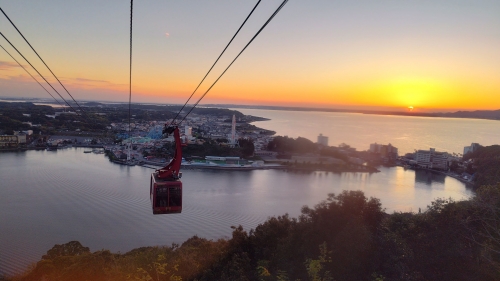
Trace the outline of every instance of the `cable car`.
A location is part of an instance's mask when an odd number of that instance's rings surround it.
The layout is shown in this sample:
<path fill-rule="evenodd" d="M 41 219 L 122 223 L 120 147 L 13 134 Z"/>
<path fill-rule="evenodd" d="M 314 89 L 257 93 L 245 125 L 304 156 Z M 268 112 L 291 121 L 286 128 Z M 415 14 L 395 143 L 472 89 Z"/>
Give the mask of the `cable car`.
<path fill-rule="evenodd" d="M 150 189 L 150 198 L 152 206 L 153 214 L 164 214 L 181 213 L 182 209 L 182 183 L 180 179 L 182 176 L 180 169 L 182 157 L 182 144 L 180 139 L 180 135 L 178 127 L 166 127 L 163 132 L 169 134 L 174 133 L 175 149 L 174 156 L 170 163 L 163 168 L 157 170 L 151 174 Z"/>

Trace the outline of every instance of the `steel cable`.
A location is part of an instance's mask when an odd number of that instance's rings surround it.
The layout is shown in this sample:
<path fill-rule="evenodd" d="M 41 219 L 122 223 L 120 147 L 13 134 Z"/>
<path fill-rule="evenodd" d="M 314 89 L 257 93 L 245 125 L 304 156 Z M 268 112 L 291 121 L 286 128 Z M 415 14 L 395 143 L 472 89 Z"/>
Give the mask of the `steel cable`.
<path fill-rule="evenodd" d="M 22 68 L 45 90 L 59 105 L 63 107 L 63 103 L 62 105 L 60 101 L 59 101 L 43 86 L 28 70 L 13 57 L 1 44 L 0 46 L 15 62 Z"/>
<path fill-rule="evenodd" d="M 26 58 L 4 35 L 1 31 L 0 34 L 11 46 L 11 47 L 15 49 L 18 53 L 38 74 L 63 100 L 73 111 L 77 112 L 71 105 L 71 104 L 66 101 L 62 96 L 47 80 L 29 61 Z"/>
<path fill-rule="evenodd" d="M 182 107 L 177 114 L 169 124 L 173 124 L 179 115 L 193 96 L 198 89 L 204 81 L 214 67 L 221 57 L 225 52 L 234 39 L 245 24 L 259 4 L 260 4 L 261 0 L 259 0 L 249 14 L 244 21 L 240 26 L 229 42 L 216 60 L 203 78 L 196 88 Z"/>
<path fill-rule="evenodd" d="M 0 6 L 0 10 L 8 20 L 18 32 L 21 36 L 34 52 L 47 68 L 59 83 L 67 93 L 72 99 L 78 107 L 84 114 L 85 112 L 83 109 L 73 97 L 49 67 L 40 56 L 28 41 L 17 27 L 12 21 L 6 14 Z"/>
<path fill-rule="evenodd" d="M 284 0 L 282 3 L 271 16 L 259 30 L 245 46 L 235 58 L 224 71 L 208 89 L 198 100 L 178 124 L 182 123 L 186 118 L 199 103 L 206 95 L 219 80 L 226 72 L 238 58 L 253 41 L 269 23 L 283 7 L 288 1 L 289 0 Z"/>

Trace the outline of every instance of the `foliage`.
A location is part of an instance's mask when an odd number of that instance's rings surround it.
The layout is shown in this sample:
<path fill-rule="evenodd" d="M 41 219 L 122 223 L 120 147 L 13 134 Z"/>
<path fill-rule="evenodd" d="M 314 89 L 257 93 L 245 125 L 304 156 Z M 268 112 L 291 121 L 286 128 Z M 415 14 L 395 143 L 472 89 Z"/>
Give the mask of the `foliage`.
<path fill-rule="evenodd" d="M 76 256 L 90 253 L 90 249 L 87 247 L 83 247 L 80 242 L 76 241 L 72 241 L 62 245 L 56 244 L 53 248 L 48 251 L 46 255 L 42 256 L 42 259 L 48 260 L 63 256 Z"/>
<path fill-rule="evenodd" d="M 286 136 L 282 137 L 283 136 L 276 136 L 273 140 L 268 143 L 267 149 L 273 151 L 281 153 L 308 153 L 313 152 L 317 150 L 317 145 L 311 141 L 305 138 L 301 137 L 295 138 L 297 139 L 290 138 Z"/>
<path fill-rule="evenodd" d="M 249 139 L 240 138 L 238 141 L 239 146 L 241 153 L 243 157 L 249 157 L 253 156 L 255 149 L 254 145 L 253 140 Z"/>
<path fill-rule="evenodd" d="M 325 156 L 331 157 L 343 160 L 347 162 L 349 160 L 349 156 L 345 153 L 344 153 L 339 149 L 335 147 L 323 147 L 320 152 L 320 155 Z"/>
<path fill-rule="evenodd" d="M 212 241 L 194 236 L 179 246 L 174 244 L 170 247 L 147 247 L 136 249 L 124 254 L 113 254 L 106 250 L 91 252 L 76 241 L 54 246 L 32 270 L 11 280 L 264 280 L 469 280 L 500 280 L 500 184 L 485 186 L 478 190 L 477 195 L 469 200 L 458 202 L 448 199 L 435 200 L 424 213 L 400 213 L 386 214 L 378 199 L 368 198 L 360 191 L 345 191 L 337 195 L 329 194 L 326 200 L 312 208 L 304 206 L 299 218 L 291 218 L 287 215 L 272 217 L 247 233 L 241 226 L 233 227 L 232 238 L 225 240 Z"/>
<path fill-rule="evenodd" d="M 473 162 L 467 170 L 471 173 L 474 173 L 474 180 L 476 188 L 486 185 L 491 185 L 500 182 L 500 145 L 491 145 L 493 146 L 481 147 L 472 153 L 468 153 L 464 156 L 464 160 L 469 160 L 470 158 Z"/>
<path fill-rule="evenodd" d="M 147 247 L 136 249 L 124 254 L 114 254 L 106 250 L 97 251 L 93 253 L 76 241 L 54 246 L 32 270 L 22 276 L 14 277 L 14 280 L 130 280 L 170 280 L 174 281 L 187 280 L 192 280 L 194 275 L 204 271 L 222 256 L 228 244 L 226 240 L 212 241 L 196 237 L 189 239 L 180 246 L 176 245 L 169 247 Z"/>
<path fill-rule="evenodd" d="M 224 157 L 225 156 L 248 157 L 252 156 L 254 151 L 254 146 L 252 140 L 243 139 L 239 140 L 240 147 L 231 148 L 230 146 L 226 145 L 221 145 L 215 141 L 211 140 L 207 140 L 201 145 L 192 144 L 187 146 L 182 149 L 184 157 L 188 158 L 193 156 L 197 156 L 202 157 L 215 155 Z"/>

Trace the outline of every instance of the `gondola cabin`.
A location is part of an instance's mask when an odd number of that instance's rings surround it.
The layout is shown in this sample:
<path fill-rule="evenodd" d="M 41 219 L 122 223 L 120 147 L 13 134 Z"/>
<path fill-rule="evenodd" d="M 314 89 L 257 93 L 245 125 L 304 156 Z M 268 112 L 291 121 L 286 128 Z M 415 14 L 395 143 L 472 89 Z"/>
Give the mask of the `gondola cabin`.
<path fill-rule="evenodd" d="M 158 178 L 158 172 L 156 172 L 151 175 L 150 192 L 150 198 L 152 206 L 153 214 L 164 214 L 181 213 L 182 209 L 182 183 L 179 179 L 175 180 L 166 180 Z"/>
<path fill-rule="evenodd" d="M 157 170 L 151 175 L 150 186 L 150 198 L 152 206 L 153 214 L 164 214 L 181 213 L 182 209 L 182 183 L 179 179 L 183 176 L 180 171 L 182 156 L 182 146 L 178 127 L 166 127 L 162 133 L 171 134 L 173 133 L 175 142 L 175 152 L 173 157 L 169 164 L 162 168 Z"/>

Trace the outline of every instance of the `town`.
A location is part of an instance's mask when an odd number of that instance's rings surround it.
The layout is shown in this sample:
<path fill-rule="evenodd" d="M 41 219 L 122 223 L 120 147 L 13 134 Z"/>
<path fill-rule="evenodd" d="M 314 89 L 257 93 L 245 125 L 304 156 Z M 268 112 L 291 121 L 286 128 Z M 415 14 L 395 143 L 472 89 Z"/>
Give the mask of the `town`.
<path fill-rule="evenodd" d="M 344 144 L 329 147 L 328 136 L 318 135 L 316 143 L 301 137 L 295 139 L 284 136 L 275 136 L 275 132 L 262 129 L 250 124 L 255 121 L 262 121 L 267 119 L 254 116 L 246 116 L 235 110 L 212 108 L 198 108 L 179 125 L 182 141 L 187 145 L 183 149 L 183 168 L 236 169 L 262 169 L 281 168 L 301 170 L 311 170 L 377 172 L 376 167 L 380 165 L 393 166 L 397 165 L 412 169 L 423 169 L 445 174 L 466 182 L 473 181 L 472 159 L 464 160 L 464 156 L 477 150 L 481 146 L 475 142 L 464 148 L 463 154 L 440 152 L 433 149 L 416 149 L 414 153 L 398 156 L 398 148 L 388 144 L 371 143 L 363 152 Z M 89 122 L 82 114 L 44 105 L 36 105 L 32 103 L 0 102 L 0 150 L 46 149 L 50 150 L 61 149 L 72 146 L 90 148 L 83 152 L 105 153 L 115 163 L 129 165 L 149 165 L 153 167 L 161 167 L 170 161 L 173 151 L 173 136 L 165 136 L 162 132 L 165 125 L 171 123 L 178 106 L 134 105 L 130 124 L 127 119 L 126 105 L 86 102 L 86 112 L 94 118 L 96 123 Z"/>

